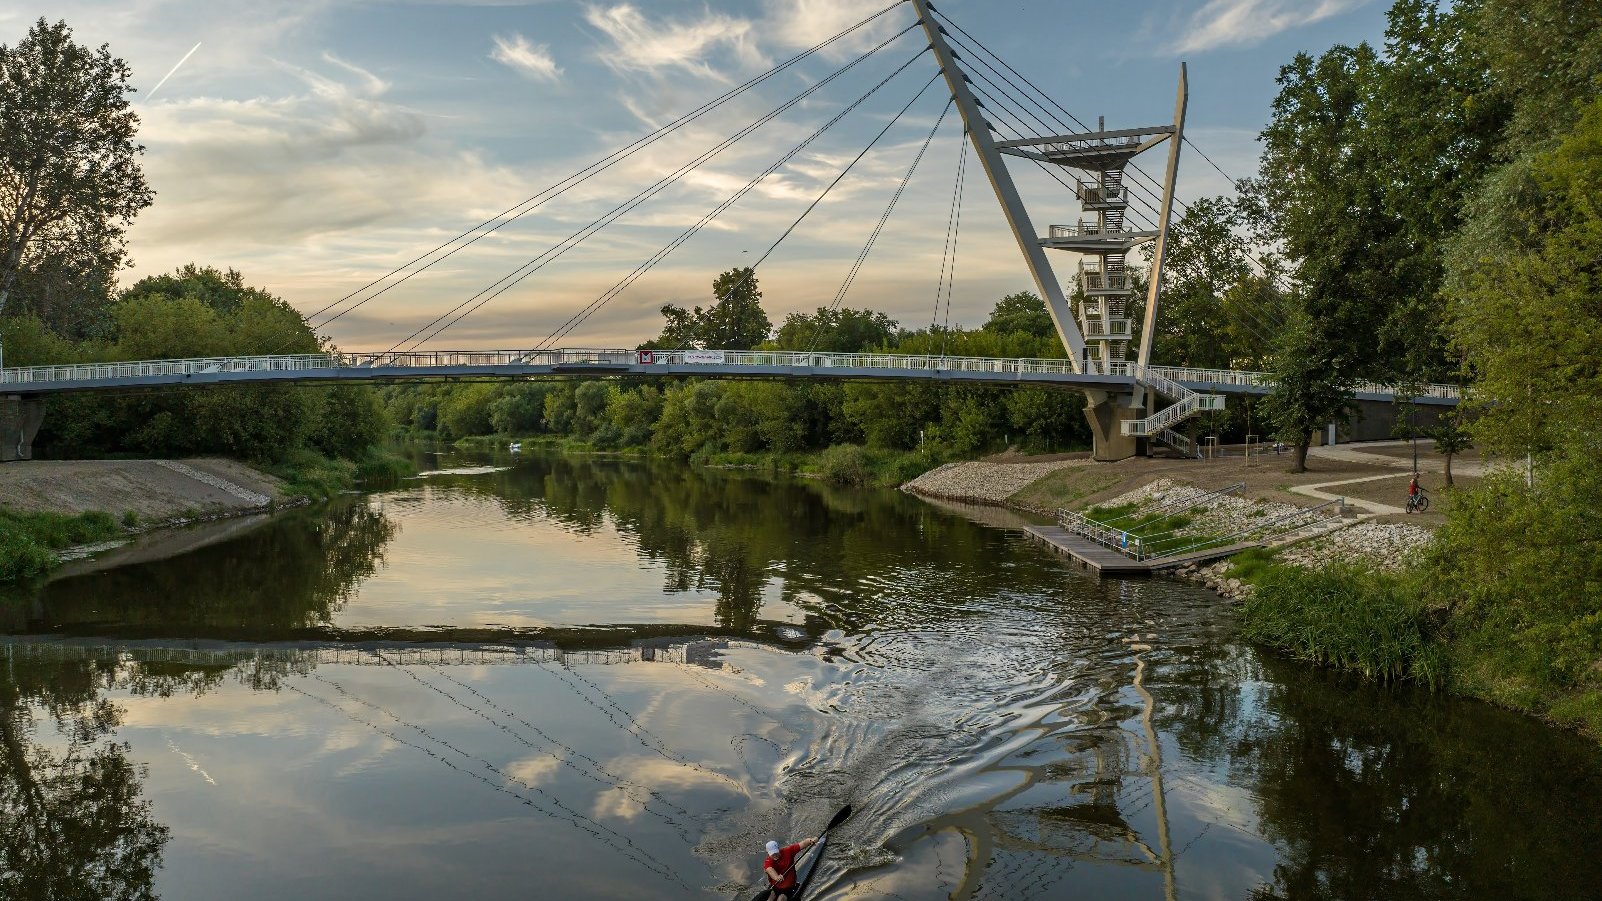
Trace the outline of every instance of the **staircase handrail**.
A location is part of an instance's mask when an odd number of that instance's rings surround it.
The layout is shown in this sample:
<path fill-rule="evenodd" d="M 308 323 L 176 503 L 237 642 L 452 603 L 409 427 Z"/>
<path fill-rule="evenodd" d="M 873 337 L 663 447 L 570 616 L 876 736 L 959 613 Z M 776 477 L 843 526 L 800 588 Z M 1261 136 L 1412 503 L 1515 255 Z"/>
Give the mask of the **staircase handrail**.
<path fill-rule="evenodd" d="M 1186 547 L 1153 555 L 1152 559 L 1171 557 L 1213 546 L 1225 545 L 1235 543 L 1249 535 L 1269 529 L 1285 522 L 1308 516 L 1332 506 L 1345 505 L 1344 497 L 1314 507 L 1301 509 L 1294 513 L 1288 514 L 1238 531 L 1229 535 L 1196 543 Z"/>

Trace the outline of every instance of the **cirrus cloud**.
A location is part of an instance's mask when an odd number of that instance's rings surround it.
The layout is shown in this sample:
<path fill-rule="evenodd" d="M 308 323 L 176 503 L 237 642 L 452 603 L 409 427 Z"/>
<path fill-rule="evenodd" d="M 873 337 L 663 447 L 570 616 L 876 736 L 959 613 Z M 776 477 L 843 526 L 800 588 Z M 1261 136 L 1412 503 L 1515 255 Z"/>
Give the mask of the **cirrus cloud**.
<path fill-rule="evenodd" d="M 553 82 L 559 81 L 563 71 L 556 63 L 547 45 L 532 43 L 520 33 L 509 36 L 494 36 L 494 48 L 490 55 L 492 59 L 535 79 Z"/>
<path fill-rule="evenodd" d="M 1370 0 L 1209 0 L 1206 4 L 1189 18 L 1182 35 L 1172 43 L 1172 50 L 1177 53 L 1211 50 L 1224 47 L 1239 47 L 1255 45 L 1272 36 L 1290 29 L 1316 23 L 1367 5 Z"/>

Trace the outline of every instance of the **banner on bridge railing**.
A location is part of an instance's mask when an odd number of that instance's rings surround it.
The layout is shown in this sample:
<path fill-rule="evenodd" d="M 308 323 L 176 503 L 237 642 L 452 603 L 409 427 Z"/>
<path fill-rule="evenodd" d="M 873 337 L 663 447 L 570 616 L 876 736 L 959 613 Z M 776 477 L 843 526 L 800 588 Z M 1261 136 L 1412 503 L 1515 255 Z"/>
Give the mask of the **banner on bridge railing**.
<path fill-rule="evenodd" d="M 683 363 L 688 364 L 724 364 L 726 360 L 725 352 L 720 350 L 716 351 L 706 350 L 708 351 L 687 351 L 683 353 Z"/>

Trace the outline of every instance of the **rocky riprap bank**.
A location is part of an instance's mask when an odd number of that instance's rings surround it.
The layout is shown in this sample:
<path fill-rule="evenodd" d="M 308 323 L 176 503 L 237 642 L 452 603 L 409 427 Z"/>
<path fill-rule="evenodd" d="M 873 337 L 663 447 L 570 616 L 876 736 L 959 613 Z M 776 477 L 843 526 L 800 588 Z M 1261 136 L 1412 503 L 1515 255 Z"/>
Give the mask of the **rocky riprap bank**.
<path fill-rule="evenodd" d="M 982 461 L 970 461 L 944 464 L 902 485 L 901 490 L 922 496 L 952 501 L 1002 506 L 1050 515 L 1052 511 L 1039 511 L 1010 502 L 1013 495 L 1049 474 L 1065 468 L 1087 465 L 1078 459 L 1033 463 L 998 463 Z"/>
<path fill-rule="evenodd" d="M 1333 509 L 1295 522 L 1297 527 L 1274 535 L 1268 544 L 1276 549 L 1278 562 L 1310 569 L 1336 562 L 1356 563 L 1386 570 L 1398 568 L 1431 540 L 1430 530 L 1406 524 L 1377 522 L 1365 517 L 1342 516 Z M 1192 520 L 1181 532 L 1198 535 L 1233 536 L 1282 517 L 1291 517 L 1307 508 L 1229 494 L 1221 495 L 1173 479 L 1163 478 L 1101 502 L 1103 508 L 1128 505 L 1185 514 Z M 959 502 L 1002 506 L 1040 515 L 1054 515 L 1055 511 L 1037 510 L 1010 500 L 1015 494 L 1042 478 L 1063 468 L 1092 465 L 1080 459 L 1034 463 L 1001 463 L 974 461 L 945 464 L 903 485 L 901 489 L 921 496 Z M 1204 584 L 1227 596 L 1240 597 L 1250 586 L 1227 576 L 1229 562 L 1221 561 L 1210 564 L 1185 567 L 1173 573 L 1179 577 Z"/>

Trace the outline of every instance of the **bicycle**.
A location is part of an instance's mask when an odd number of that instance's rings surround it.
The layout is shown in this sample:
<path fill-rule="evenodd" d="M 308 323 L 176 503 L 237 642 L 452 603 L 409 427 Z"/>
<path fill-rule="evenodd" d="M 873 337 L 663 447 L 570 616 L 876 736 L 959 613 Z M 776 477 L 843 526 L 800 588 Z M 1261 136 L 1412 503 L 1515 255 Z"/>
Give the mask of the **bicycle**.
<path fill-rule="evenodd" d="M 1409 496 L 1406 506 L 1407 513 L 1423 513 L 1428 510 L 1430 503 L 1429 499 L 1421 487 L 1418 493 Z"/>

